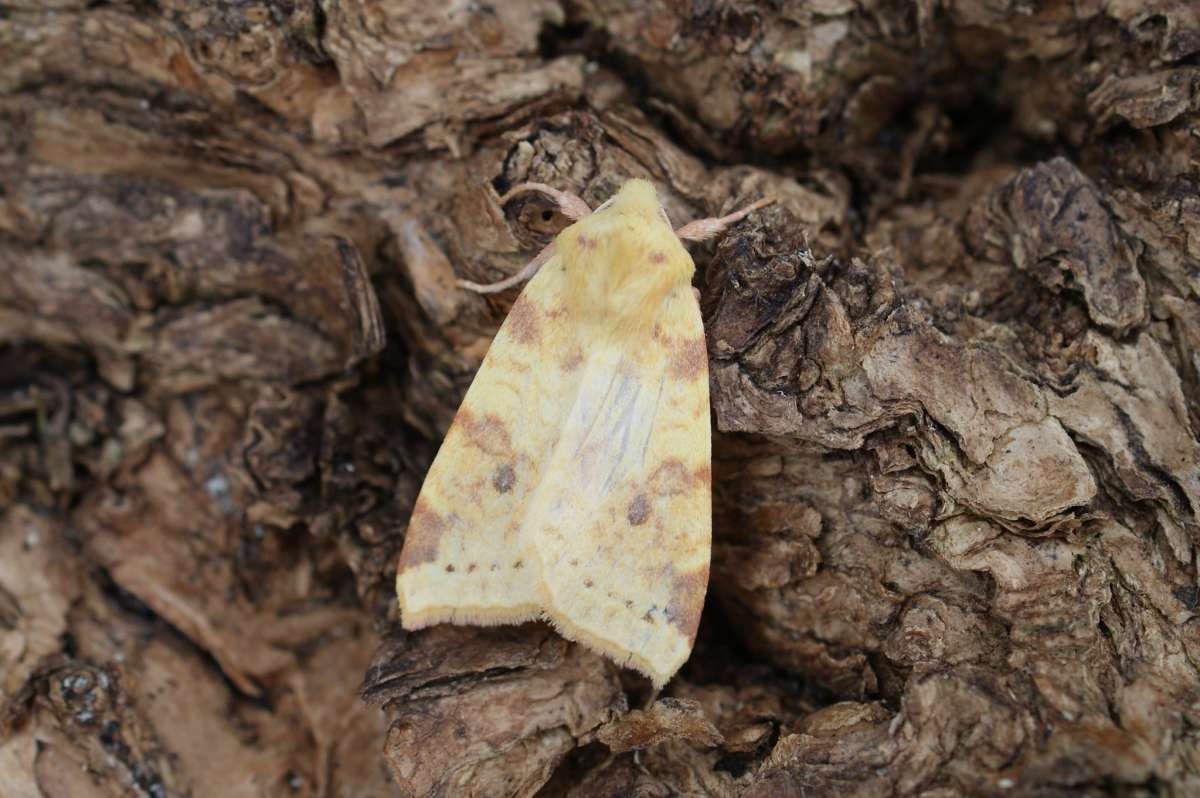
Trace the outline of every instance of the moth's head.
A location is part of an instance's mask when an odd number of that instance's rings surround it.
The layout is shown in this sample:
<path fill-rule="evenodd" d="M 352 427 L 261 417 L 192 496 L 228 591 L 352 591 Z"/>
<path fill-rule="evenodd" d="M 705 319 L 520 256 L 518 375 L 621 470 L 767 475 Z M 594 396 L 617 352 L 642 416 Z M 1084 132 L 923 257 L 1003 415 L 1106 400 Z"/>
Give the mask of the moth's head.
<path fill-rule="evenodd" d="M 659 201 L 653 184 L 644 179 L 633 178 L 626 181 L 614 196 L 597 208 L 597 212 L 607 209 L 616 214 L 635 216 L 650 220 L 660 220 L 670 227 L 670 223 Z"/>
<path fill-rule="evenodd" d="M 652 183 L 644 179 L 638 178 L 632 178 L 625 182 L 611 200 L 613 209 L 627 212 L 657 208 L 659 204 L 656 192 Z"/>

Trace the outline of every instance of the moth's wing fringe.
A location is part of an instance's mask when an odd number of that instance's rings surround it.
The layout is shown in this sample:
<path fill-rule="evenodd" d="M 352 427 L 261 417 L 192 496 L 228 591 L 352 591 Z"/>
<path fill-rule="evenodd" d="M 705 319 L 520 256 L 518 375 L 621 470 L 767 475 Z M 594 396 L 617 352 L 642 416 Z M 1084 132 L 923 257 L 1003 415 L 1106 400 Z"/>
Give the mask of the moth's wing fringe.
<path fill-rule="evenodd" d="M 663 672 L 657 669 L 647 660 L 613 642 L 589 632 L 574 624 L 564 617 L 544 610 L 542 617 L 553 626 L 556 631 L 565 638 L 580 643 L 614 661 L 621 667 L 630 667 L 648 677 L 656 689 L 661 689 L 673 674 Z"/>
<path fill-rule="evenodd" d="M 402 613 L 404 629 L 416 630 L 444 623 L 460 625 L 495 626 L 506 625 L 518 625 L 529 621 L 540 620 L 545 616 L 541 605 L 526 605 L 519 607 L 498 609 L 483 607 L 436 607 L 417 613 Z"/>
<path fill-rule="evenodd" d="M 661 689 L 671 676 L 655 669 L 652 664 L 635 653 L 627 651 L 614 642 L 588 632 L 540 606 L 531 606 L 499 610 L 482 607 L 435 608 L 418 614 L 405 615 L 404 628 L 413 631 L 444 623 L 459 625 L 488 626 L 517 625 L 532 621 L 546 621 L 563 637 L 583 645 L 615 661 L 619 666 L 632 668 L 648 677 L 657 689 Z"/>

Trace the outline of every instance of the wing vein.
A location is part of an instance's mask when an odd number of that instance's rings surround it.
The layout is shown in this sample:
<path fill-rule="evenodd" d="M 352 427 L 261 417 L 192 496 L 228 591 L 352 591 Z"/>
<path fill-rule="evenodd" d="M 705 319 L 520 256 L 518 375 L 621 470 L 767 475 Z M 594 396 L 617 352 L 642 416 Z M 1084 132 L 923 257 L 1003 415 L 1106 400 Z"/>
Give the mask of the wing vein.
<path fill-rule="evenodd" d="M 650 420 L 642 447 L 640 457 L 640 467 L 644 472 L 646 465 L 646 458 L 650 443 L 653 437 L 654 430 L 658 417 L 658 413 L 662 395 L 664 390 L 665 378 L 660 378 L 653 408 L 650 416 Z"/>
<path fill-rule="evenodd" d="M 579 443 L 574 453 L 577 457 L 581 452 L 589 440 L 594 429 L 600 418 L 601 412 L 607 405 L 609 397 L 612 393 L 617 377 L 617 370 L 614 369 L 611 375 L 603 397 L 597 407 L 597 411 L 592 416 L 586 430 L 579 438 Z M 583 400 L 582 391 L 585 383 L 581 383 L 579 391 L 576 396 L 576 406 Z"/>
<path fill-rule="evenodd" d="M 615 425 L 620 431 L 619 445 L 615 454 L 611 461 L 612 465 L 605 479 L 603 487 L 604 493 L 610 491 L 618 473 L 623 471 L 622 466 L 628 446 L 633 422 L 637 409 L 637 400 L 641 392 L 641 385 L 630 378 L 626 378 L 625 382 L 632 382 L 634 386 L 633 393 L 620 413 Z"/>

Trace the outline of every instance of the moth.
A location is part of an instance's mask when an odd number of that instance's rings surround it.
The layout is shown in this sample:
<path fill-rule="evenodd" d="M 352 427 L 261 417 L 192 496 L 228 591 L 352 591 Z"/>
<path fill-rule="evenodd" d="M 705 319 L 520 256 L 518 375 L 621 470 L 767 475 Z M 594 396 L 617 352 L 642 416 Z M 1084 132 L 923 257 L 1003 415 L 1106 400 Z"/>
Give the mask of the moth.
<path fill-rule="evenodd" d="M 580 198 L 538 183 L 520 184 L 500 199 L 502 205 L 519 192 L 536 191 L 549 195 L 573 222 L 521 272 L 494 285 L 461 284 L 480 293 L 502 290 L 531 277 L 494 339 L 431 466 L 412 513 L 398 567 L 397 590 L 403 627 L 413 630 L 440 623 L 487 625 L 546 619 L 562 634 L 646 675 L 660 688 L 690 656 L 708 585 L 711 539 L 711 445 L 707 355 L 698 297 L 691 284 L 695 266 L 681 240 L 706 240 L 772 200 L 763 200 L 727 217 L 697 221 L 674 231 L 651 183 L 633 178 L 593 213 Z"/>

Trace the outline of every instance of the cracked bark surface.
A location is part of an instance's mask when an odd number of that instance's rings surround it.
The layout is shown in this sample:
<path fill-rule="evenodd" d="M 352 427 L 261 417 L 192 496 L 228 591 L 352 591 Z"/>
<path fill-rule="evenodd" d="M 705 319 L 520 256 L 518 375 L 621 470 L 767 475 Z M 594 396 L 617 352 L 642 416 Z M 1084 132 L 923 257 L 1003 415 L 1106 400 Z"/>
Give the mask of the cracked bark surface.
<path fill-rule="evenodd" d="M 725 796 L 1190 795 L 1200 790 L 1200 182 L 1200 14 L 1188 0 L 998 3 L 973 0 L 649 3 L 603 0 L 420 4 L 409 0 L 246 0 L 236 3 L 0 0 L 0 794 L 16 796 Z M 714 426 L 714 549 L 708 601 L 693 657 L 663 693 L 540 625 L 400 631 L 392 590 L 394 567 L 422 476 L 515 292 L 482 298 L 454 288 L 455 278 L 489 282 L 514 273 L 567 222 L 535 194 L 499 206 L 496 197 L 521 180 L 549 183 L 597 204 L 631 176 L 653 179 L 674 223 L 730 211 L 769 193 L 779 201 L 694 253 L 709 348 Z"/>

